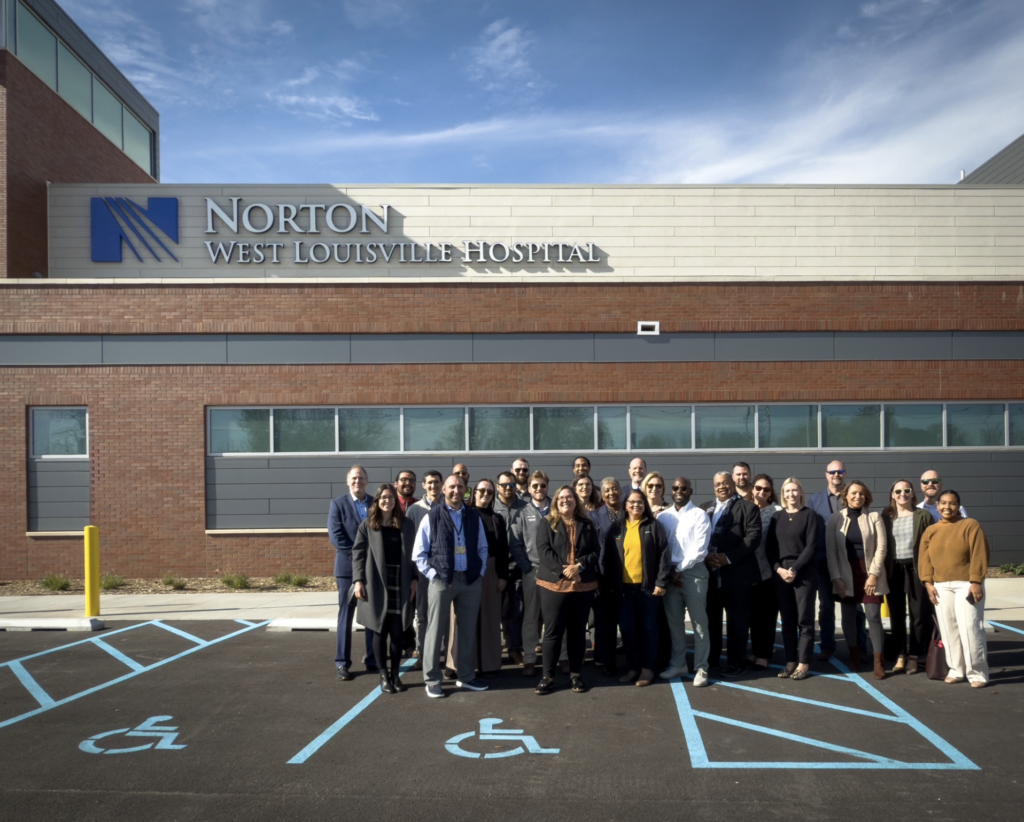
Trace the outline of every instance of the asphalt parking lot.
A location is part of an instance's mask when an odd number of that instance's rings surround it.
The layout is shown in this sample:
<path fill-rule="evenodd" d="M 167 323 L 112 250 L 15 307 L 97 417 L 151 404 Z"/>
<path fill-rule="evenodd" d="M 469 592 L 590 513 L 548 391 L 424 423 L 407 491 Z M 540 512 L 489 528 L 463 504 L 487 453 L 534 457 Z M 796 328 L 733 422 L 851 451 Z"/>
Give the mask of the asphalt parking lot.
<path fill-rule="evenodd" d="M 778 679 L 771 672 L 698 690 L 681 681 L 636 688 L 603 677 L 587 664 L 588 693 L 577 696 L 564 687 L 542 698 L 512 665 L 483 693 L 450 692 L 445 700 L 426 700 L 417 671 L 404 674 L 409 692 L 382 696 L 372 673 L 343 684 L 333 677 L 333 636 L 325 633 L 270 633 L 258 622 L 226 621 L 123 624 L 95 635 L 46 632 L 0 634 L 0 820 L 382 819 L 563 819 L 768 818 L 848 819 L 893 816 L 959 820 L 978 814 L 989 820 L 1020 820 L 1024 691 L 1024 623 L 1011 623 L 988 639 L 993 684 L 981 691 L 900 675 L 876 684 L 868 673 L 847 677 L 841 662 L 815 664 L 816 675 L 801 683 Z"/>

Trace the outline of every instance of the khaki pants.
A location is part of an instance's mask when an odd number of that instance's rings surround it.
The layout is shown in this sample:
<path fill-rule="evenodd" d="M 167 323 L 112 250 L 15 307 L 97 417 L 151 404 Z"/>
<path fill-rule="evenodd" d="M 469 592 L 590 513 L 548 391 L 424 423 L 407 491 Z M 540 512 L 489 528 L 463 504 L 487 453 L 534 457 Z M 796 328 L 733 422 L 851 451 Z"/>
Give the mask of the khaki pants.
<path fill-rule="evenodd" d="M 983 622 L 984 602 L 970 603 L 967 599 L 970 583 L 966 581 L 934 582 L 938 598 L 936 609 L 941 637 L 945 648 L 946 658 L 950 676 L 967 679 L 971 682 L 987 683 L 989 679 L 989 667 L 987 661 L 987 649 Z"/>

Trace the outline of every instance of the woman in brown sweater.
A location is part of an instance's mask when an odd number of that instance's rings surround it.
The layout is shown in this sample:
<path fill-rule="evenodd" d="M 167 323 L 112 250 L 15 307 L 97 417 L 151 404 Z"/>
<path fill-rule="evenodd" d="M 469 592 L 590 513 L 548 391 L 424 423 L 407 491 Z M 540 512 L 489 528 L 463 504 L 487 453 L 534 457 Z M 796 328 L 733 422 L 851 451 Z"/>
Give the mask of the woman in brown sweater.
<path fill-rule="evenodd" d="M 952 684 L 968 680 L 973 688 L 984 688 L 989 678 L 986 641 L 983 623 L 984 582 L 989 560 L 989 550 L 986 537 L 978 522 L 961 516 L 961 499 L 956 491 L 948 490 L 941 493 L 938 503 L 940 521 L 929 527 L 922 537 L 919 558 L 919 573 L 931 601 L 935 605 L 949 672 L 946 683 Z"/>

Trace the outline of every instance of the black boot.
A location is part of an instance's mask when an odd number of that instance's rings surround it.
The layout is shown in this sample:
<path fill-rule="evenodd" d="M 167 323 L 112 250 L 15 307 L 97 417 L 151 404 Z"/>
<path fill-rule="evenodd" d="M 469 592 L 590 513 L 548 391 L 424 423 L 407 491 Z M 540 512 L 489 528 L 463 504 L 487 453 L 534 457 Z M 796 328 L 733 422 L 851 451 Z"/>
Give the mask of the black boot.
<path fill-rule="evenodd" d="M 407 687 L 400 678 L 401 672 L 399 667 L 396 666 L 392 668 L 394 672 L 391 678 L 395 690 L 399 692 L 407 692 Z"/>
<path fill-rule="evenodd" d="M 390 677 L 386 671 L 382 670 L 380 673 L 380 687 L 382 692 L 388 694 L 395 694 L 396 690 L 394 685 L 392 682 Z"/>

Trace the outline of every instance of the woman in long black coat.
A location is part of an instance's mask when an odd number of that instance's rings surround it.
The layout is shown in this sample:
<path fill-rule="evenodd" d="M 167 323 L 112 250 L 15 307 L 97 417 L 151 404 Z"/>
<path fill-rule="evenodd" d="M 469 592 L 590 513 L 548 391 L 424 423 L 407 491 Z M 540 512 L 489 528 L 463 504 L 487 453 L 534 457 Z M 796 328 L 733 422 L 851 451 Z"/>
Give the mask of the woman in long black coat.
<path fill-rule="evenodd" d="M 397 493 L 391 484 L 383 484 L 378 489 L 368 509 L 366 518 L 359 526 L 352 550 L 354 588 L 357 601 L 357 619 L 366 628 L 373 631 L 374 653 L 379 666 L 381 691 L 391 694 L 407 689 L 401 681 L 399 669 L 404 631 L 411 627 L 415 608 L 417 573 L 412 559 L 415 531 L 412 521 L 406 518 L 397 501 Z"/>

